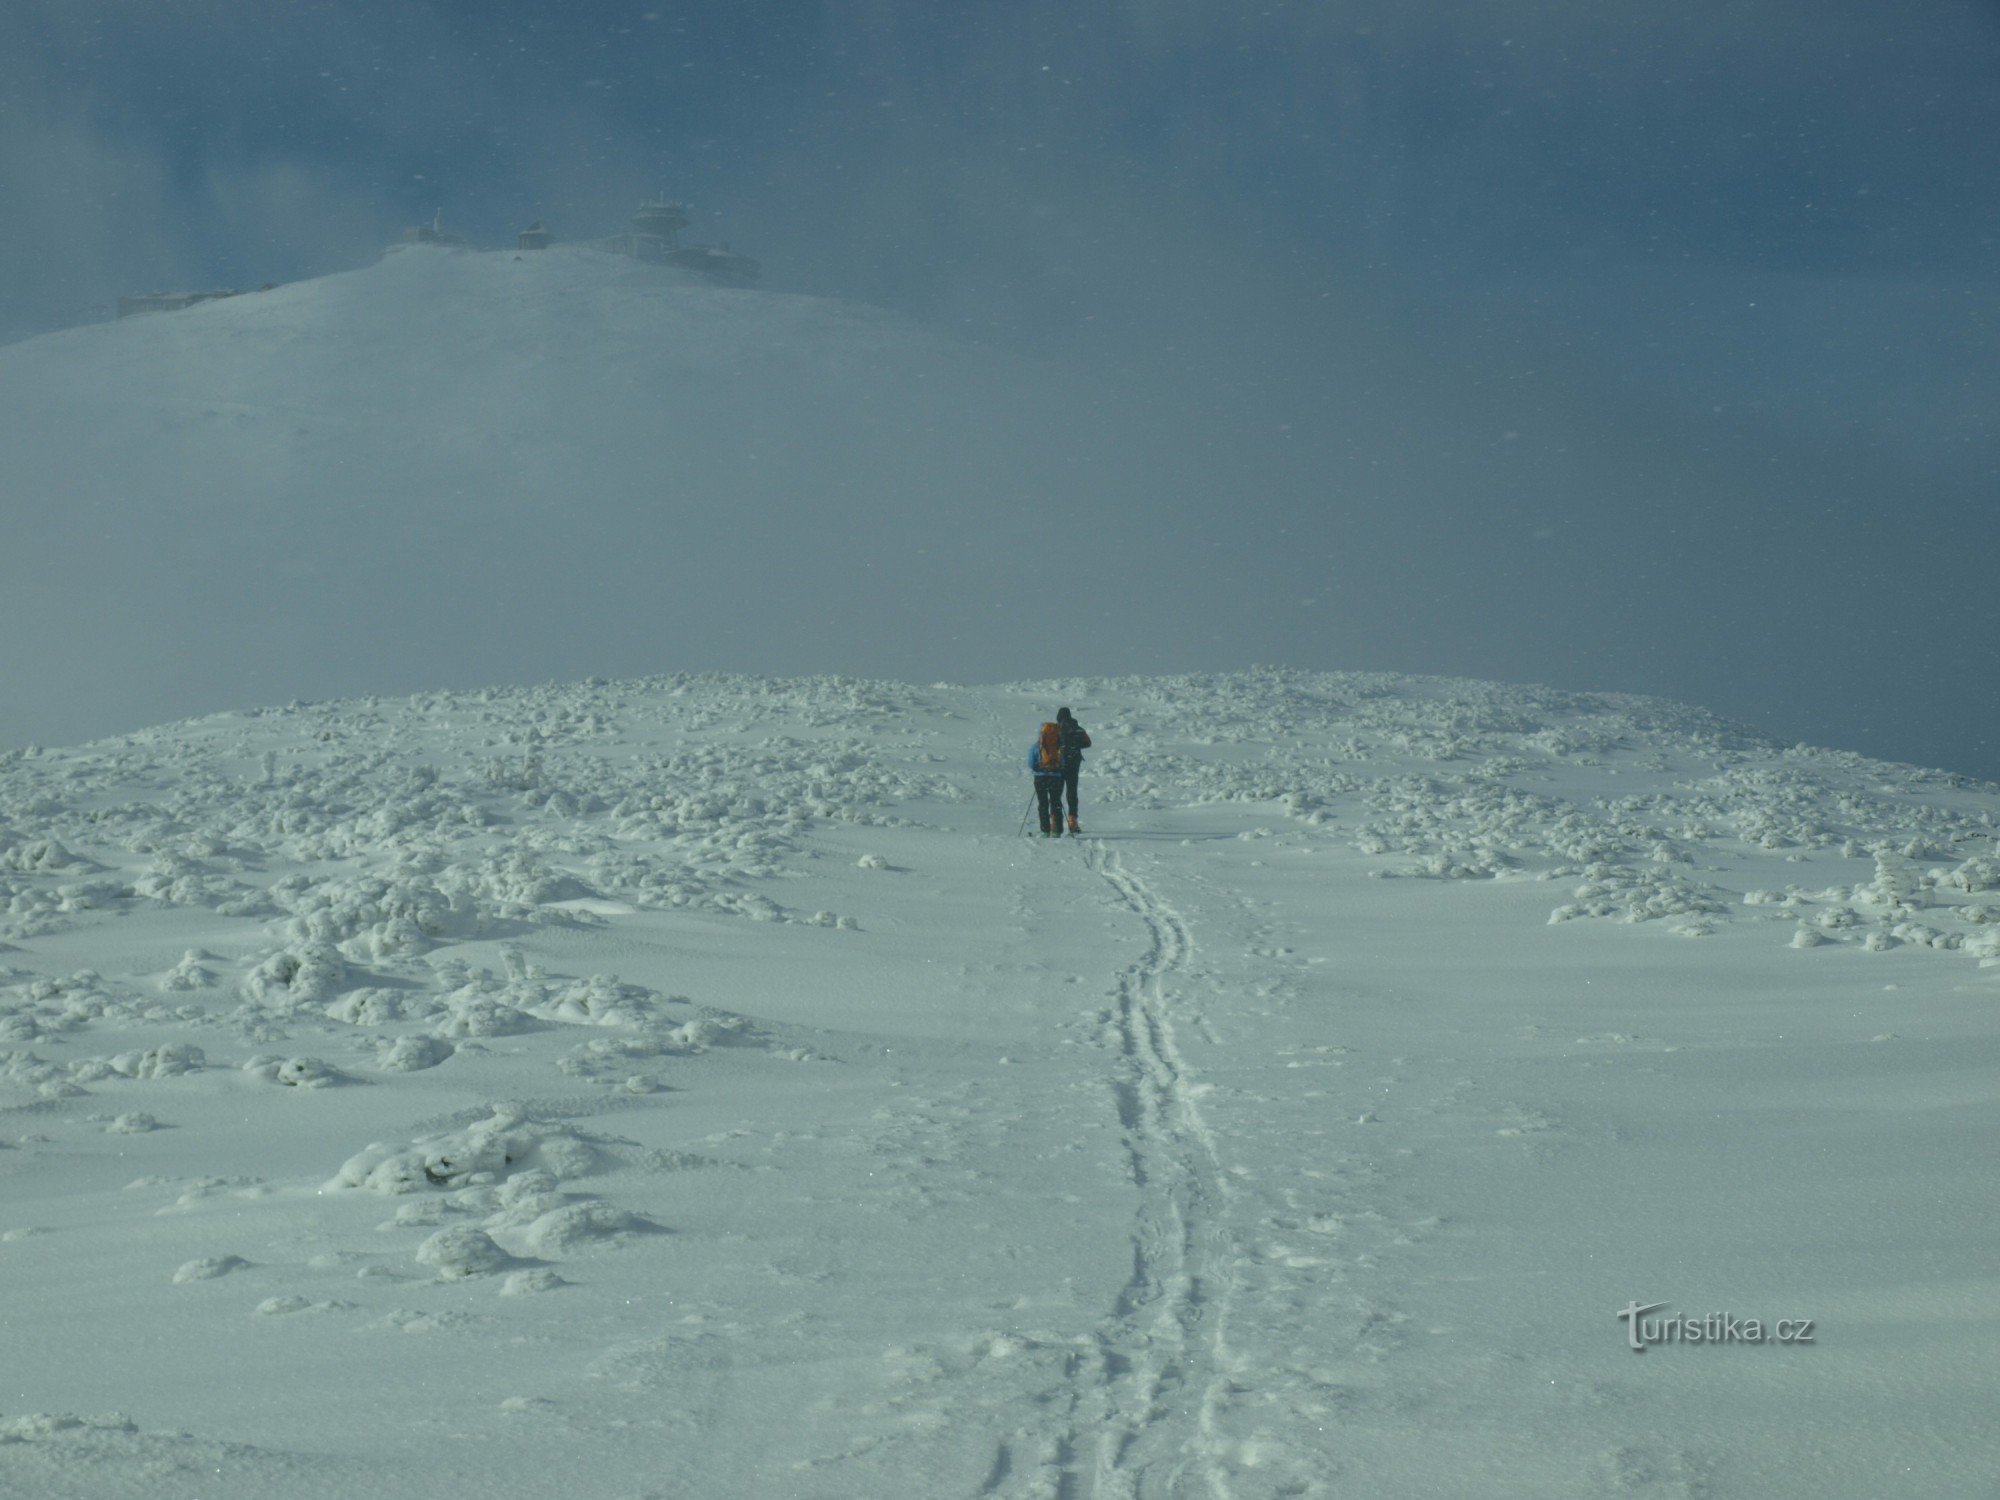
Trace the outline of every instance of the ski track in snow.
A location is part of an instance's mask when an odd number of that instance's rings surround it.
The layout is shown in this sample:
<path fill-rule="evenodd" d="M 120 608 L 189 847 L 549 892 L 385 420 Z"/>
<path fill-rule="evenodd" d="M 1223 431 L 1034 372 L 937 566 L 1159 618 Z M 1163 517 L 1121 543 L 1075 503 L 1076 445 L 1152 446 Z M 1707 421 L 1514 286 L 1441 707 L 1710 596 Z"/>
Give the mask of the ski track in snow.
<path fill-rule="evenodd" d="M 1097 843 L 1089 849 L 1089 865 L 1148 930 L 1147 952 L 1119 975 L 1105 1041 L 1114 1058 L 1113 1088 L 1139 1208 L 1132 1244 L 1132 1271 L 1109 1320 L 1097 1333 L 1098 1413 L 1088 1443 L 1090 1500 L 1136 1500 L 1201 1493 L 1228 1494 L 1204 1449 L 1201 1435 L 1227 1360 L 1226 1329 L 1232 1283 L 1223 1236 L 1225 1185 L 1215 1138 L 1203 1118 L 1189 1073 L 1176 1044 L 1169 985 L 1187 963 L 1193 944 L 1183 919 L 1114 852 Z"/>
<path fill-rule="evenodd" d="M 1227 1344 L 1228 1316 L 1236 1285 L 1228 1232 L 1229 1192 L 1215 1134 L 1199 1108 L 1200 1087 L 1177 1046 L 1178 979 L 1184 978 L 1194 946 L 1187 922 L 1153 885 L 1101 839 L 1084 843 L 1084 866 L 1103 880 L 1118 908 L 1144 924 L 1145 951 L 1117 973 L 1094 1041 L 1105 1062 L 1127 1176 L 1136 1196 L 1126 1278 L 1087 1341 L 1062 1360 L 1059 1383 L 1035 1398 L 1062 1418 L 1052 1430 L 1000 1440 L 980 1493 L 1050 1500 L 1230 1500 L 1232 1493 L 1212 1441 L 1215 1415 L 1238 1365 Z"/>

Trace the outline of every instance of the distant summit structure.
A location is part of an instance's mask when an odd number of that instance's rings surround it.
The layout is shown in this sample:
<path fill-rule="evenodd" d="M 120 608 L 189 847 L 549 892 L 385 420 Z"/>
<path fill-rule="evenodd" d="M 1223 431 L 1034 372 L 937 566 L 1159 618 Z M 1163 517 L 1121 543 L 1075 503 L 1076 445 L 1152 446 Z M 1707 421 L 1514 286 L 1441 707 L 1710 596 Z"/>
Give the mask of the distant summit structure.
<path fill-rule="evenodd" d="M 687 204 L 661 197 L 641 202 L 634 215 L 630 231 L 595 242 L 594 247 L 646 262 L 667 264 L 698 271 L 721 283 L 742 286 L 754 284 L 761 274 L 761 266 L 755 259 L 735 253 L 727 244 L 681 246 L 678 232 L 692 223 Z"/>
<path fill-rule="evenodd" d="M 640 234 L 663 239 L 670 248 L 677 248 L 677 231 L 689 225 L 691 219 L 685 204 L 663 198 L 642 202 L 634 217 L 635 231 Z"/>
<path fill-rule="evenodd" d="M 463 237 L 445 230 L 442 225 L 442 213 L 440 209 L 434 215 L 433 221 L 428 225 L 419 225 L 406 230 L 404 238 L 406 242 L 459 247 L 465 246 L 467 242 Z"/>
<path fill-rule="evenodd" d="M 692 222 L 687 204 L 660 196 L 640 202 L 627 231 L 601 238 L 576 242 L 584 247 L 615 254 L 646 263 L 669 265 L 696 271 L 719 283 L 743 287 L 756 283 L 762 271 L 757 260 L 734 252 L 727 244 L 682 245 L 678 234 Z M 518 250 L 548 249 L 557 239 L 540 217 L 517 235 Z"/>

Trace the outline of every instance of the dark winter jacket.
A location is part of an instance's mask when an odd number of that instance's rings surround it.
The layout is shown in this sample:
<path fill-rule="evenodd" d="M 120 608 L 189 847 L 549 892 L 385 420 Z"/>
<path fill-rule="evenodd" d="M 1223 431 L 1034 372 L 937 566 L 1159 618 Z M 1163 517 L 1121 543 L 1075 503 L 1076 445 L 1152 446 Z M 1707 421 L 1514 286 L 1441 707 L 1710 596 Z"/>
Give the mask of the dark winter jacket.
<path fill-rule="evenodd" d="M 1057 721 L 1060 727 L 1065 756 L 1071 770 L 1080 767 L 1083 759 L 1082 751 L 1091 747 L 1091 738 L 1074 718 L 1061 713 Z"/>

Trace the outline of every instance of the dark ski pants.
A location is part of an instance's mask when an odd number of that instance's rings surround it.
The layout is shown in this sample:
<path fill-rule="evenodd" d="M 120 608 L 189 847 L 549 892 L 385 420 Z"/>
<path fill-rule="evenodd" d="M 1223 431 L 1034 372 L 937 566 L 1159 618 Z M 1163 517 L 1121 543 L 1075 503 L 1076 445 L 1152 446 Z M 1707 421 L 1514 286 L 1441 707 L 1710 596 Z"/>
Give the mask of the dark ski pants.
<path fill-rule="evenodd" d="M 1044 833 L 1062 830 L 1062 798 L 1064 777 L 1052 775 L 1036 775 L 1034 779 L 1041 829 Z"/>
<path fill-rule="evenodd" d="M 1070 768 L 1064 773 L 1063 784 L 1066 795 L 1069 815 L 1073 819 L 1078 816 L 1078 780 L 1080 768 Z"/>

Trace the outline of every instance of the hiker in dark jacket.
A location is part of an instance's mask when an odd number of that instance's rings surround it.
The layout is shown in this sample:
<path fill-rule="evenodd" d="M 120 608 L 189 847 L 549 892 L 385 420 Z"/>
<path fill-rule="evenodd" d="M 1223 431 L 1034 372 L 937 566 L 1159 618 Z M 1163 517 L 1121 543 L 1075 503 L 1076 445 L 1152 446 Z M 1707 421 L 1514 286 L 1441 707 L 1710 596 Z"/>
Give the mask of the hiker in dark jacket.
<path fill-rule="evenodd" d="M 1067 706 L 1058 709 L 1056 720 L 1065 754 L 1063 786 L 1066 793 L 1068 810 L 1068 830 L 1072 836 L 1080 835 L 1078 792 L 1078 777 L 1083 759 L 1082 752 L 1092 746 L 1090 737 L 1073 717 Z"/>
<path fill-rule="evenodd" d="M 1026 764 L 1033 775 L 1042 835 L 1060 837 L 1062 832 L 1062 795 L 1071 752 L 1065 750 L 1059 723 L 1043 723 L 1038 739 L 1030 745 Z"/>

